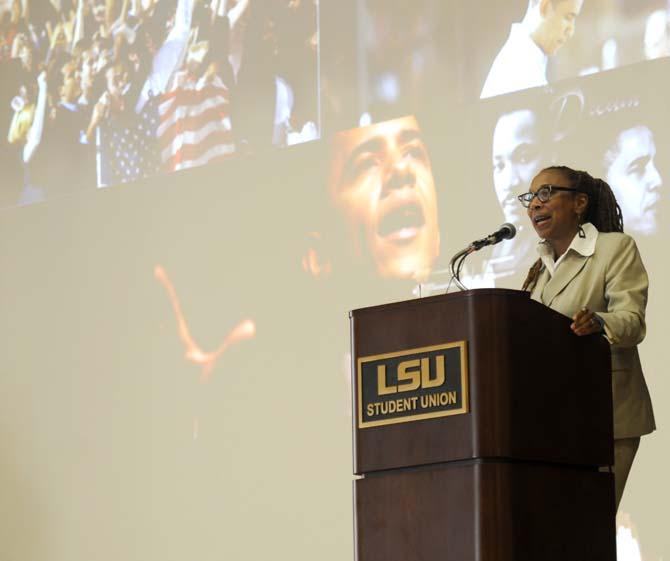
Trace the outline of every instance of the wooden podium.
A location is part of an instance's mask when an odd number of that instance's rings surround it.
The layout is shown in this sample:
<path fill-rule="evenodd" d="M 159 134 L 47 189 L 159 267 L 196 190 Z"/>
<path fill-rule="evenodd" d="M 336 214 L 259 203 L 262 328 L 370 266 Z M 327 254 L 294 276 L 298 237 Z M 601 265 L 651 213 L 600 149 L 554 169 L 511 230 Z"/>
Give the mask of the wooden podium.
<path fill-rule="evenodd" d="M 353 372 L 354 474 L 355 530 L 355 552 L 357 561 L 616 561 L 613 474 L 598 470 L 613 463 L 611 379 L 609 345 L 601 336 L 576 337 L 569 329 L 569 319 L 529 299 L 527 292 L 487 289 L 432 297 L 351 311 Z"/>

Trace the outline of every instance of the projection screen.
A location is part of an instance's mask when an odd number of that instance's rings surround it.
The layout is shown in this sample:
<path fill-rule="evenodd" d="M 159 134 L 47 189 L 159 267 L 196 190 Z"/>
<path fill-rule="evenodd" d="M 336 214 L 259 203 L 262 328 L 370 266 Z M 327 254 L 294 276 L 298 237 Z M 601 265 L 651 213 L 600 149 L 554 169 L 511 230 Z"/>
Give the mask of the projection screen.
<path fill-rule="evenodd" d="M 670 305 L 665 291 L 670 220 L 666 185 L 670 172 L 670 5 L 664 0 L 515 0 L 508 2 L 339 0 L 6 0 L 0 2 L 0 112 L 2 122 L 0 200 L 1 325 L 0 392 L 0 558 L 21 561 L 288 559 L 351 559 L 353 550 L 349 309 L 455 291 L 447 266 L 452 254 L 506 222 L 516 225 L 517 237 L 469 257 L 462 280 L 469 287 L 519 288 L 536 256 L 537 236 L 517 199 L 544 166 L 566 164 L 607 180 L 621 203 L 625 231 L 635 237 L 650 278 L 647 334 L 639 349 L 659 429 L 642 441 L 617 518 L 619 560 L 661 561 L 670 557 L 663 505 L 670 499 L 664 466 L 668 458 L 664 332 Z"/>

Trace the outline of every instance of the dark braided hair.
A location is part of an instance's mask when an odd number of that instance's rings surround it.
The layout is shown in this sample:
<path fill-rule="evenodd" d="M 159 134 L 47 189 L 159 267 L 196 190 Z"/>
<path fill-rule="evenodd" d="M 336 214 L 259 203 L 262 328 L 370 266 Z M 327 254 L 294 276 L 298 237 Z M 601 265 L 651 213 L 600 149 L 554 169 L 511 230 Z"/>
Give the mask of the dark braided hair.
<path fill-rule="evenodd" d="M 544 169 L 540 173 L 547 171 L 559 171 L 569 183 L 571 187 L 588 196 L 588 204 L 585 214 L 580 218 L 581 223 L 591 222 L 599 232 L 623 232 L 623 215 L 611 187 L 603 180 L 591 176 L 588 172 L 575 170 L 566 166 L 551 166 Z M 536 283 L 543 265 L 539 258 L 531 267 L 521 289 L 532 291 Z"/>

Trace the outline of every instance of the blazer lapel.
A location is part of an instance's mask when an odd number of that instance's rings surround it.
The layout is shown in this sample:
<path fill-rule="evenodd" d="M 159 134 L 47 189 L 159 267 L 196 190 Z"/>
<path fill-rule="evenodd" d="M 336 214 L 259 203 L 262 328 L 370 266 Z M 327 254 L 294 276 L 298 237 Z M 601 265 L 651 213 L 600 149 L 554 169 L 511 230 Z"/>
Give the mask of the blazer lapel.
<path fill-rule="evenodd" d="M 550 307 L 555 297 L 572 281 L 572 279 L 582 270 L 590 256 L 584 256 L 574 251 L 570 251 L 551 278 L 547 281 L 541 294 L 541 300 L 546 305 Z"/>

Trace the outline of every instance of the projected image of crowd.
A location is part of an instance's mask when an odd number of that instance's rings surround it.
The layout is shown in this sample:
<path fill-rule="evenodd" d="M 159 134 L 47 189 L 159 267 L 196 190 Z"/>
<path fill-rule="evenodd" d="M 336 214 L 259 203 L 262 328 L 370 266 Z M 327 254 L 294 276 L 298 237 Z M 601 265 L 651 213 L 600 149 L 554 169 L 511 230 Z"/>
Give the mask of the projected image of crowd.
<path fill-rule="evenodd" d="M 270 3 L 250 0 L 0 0 L 0 125 L 5 132 L 0 153 L 4 177 L 0 205 L 28 204 L 87 188 L 131 182 L 159 173 L 175 171 L 219 161 L 234 155 L 309 141 L 319 137 L 317 90 L 317 0 L 288 0 Z"/>

